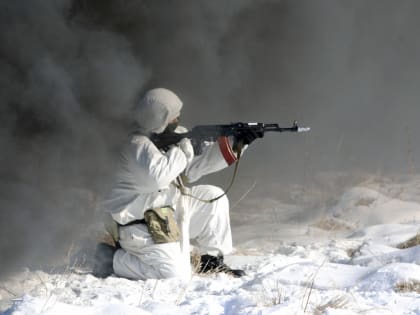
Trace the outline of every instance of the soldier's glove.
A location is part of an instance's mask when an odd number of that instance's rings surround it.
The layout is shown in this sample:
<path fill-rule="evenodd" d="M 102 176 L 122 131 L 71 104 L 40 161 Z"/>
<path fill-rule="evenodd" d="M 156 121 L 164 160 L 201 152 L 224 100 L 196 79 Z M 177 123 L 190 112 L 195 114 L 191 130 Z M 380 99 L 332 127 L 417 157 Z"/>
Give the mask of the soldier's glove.
<path fill-rule="evenodd" d="M 245 145 L 249 145 L 258 138 L 262 138 L 265 134 L 261 131 L 257 131 L 252 129 L 248 129 L 240 132 L 240 134 L 236 135 L 233 147 L 236 152 L 240 145 L 241 146 Z"/>

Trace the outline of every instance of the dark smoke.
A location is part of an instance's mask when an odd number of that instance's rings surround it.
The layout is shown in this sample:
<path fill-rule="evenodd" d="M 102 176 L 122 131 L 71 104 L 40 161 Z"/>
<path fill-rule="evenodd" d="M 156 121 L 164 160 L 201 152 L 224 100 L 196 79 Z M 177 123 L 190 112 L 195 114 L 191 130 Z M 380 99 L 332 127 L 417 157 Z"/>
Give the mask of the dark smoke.
<path fill-rule="evenodd" d="M 95 222 L 95 206 L 110 184 L 114 158 L 126 131 L 128 110 L 141 92 L 151 87 L 161 86 L 173 89 L 184 101 L 183 122 L 190 127 L 196 124 L 248 121 L 278 122 L 286 126 L 296 119 L 313 127 L 309 135 L 268 135 L 251 148 L 242 162 L 238 188 L 255 180 L 259 183 L 256 194 L 273 193 L 273 188 L 291 182 L 300 184 L 312 181 L 319 173 L 335 171 L 388 174 L 415 172 L 419 151 L 416 145 L 420 72 L 419 54 L 420 40 L 418 36 L 420 3 L 416 1 L 304 1 L 286 0 L 205 1 L 99 0 L 16 0 L 0 2 L 0 115 L 1 233 L 0 248 L 2 273 L 27 264 L 39 265 L 65 253 L 71 243 L 89 232 L 88 227 Z"/>
<path fill-rule="evenodd" d="M 131 51 L 129 42 L 122 36 L 97 27 L 82 25 L 73 21 L 71 15 L 74 4 L 70 1 L 4 1 L 0 3 L 1 43 L 0 57 L 1 141 L 1 228 L 2 236 L 0 242 L 2 273 L 24 265 L 38 266 L 64 254 L 69 250 L 70 244 L 82 235 L 87 235 L 89 225 L 93 222 L 95 206 L 99 197 L 107 188 L 117 146 L 124 134 L 125 116 L 147 77 L 147 73 L 135 55 Z"/>

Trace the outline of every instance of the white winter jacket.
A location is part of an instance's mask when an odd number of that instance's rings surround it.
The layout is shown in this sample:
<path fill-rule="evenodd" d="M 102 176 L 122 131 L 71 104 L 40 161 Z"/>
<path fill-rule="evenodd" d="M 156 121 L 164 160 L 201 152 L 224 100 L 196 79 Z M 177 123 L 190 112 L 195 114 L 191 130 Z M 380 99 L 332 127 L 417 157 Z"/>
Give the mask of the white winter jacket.
<path fill-rule="evenodd" d="M 176 177 L 183 173 L 189 182 L 194 182 L 204 175 L 221 170 L 234 162 L 236 158 L 232 150 L 228 139 L 221 137 L 218 142 L 204 143 L 202 154 L 195 156 L 187 166 L 187 157 L 180 148 L 174 146 L 166 152 L 160 151 L 146 135 L 132 135 L 121 155 L 120 167 L 117 174 L 116 183 L 109 197 L 104 204 L 106 209 L 119 224 L 123 225 L 133 221 L 144 218 L 144 212 L 149 209 L 166 206 L 176 207 L 177 201 L 180 195 L 180 191 L 175 184 Z"/>

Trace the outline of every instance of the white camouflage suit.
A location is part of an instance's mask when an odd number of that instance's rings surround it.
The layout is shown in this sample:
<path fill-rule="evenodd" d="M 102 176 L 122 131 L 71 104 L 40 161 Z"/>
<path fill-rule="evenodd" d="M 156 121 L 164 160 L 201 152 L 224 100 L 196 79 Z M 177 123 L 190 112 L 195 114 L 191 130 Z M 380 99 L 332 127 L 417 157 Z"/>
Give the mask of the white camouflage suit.
<path fill-rule="evenodd" d="M 204 143 L 202 154 L 194 156 L 192 146 L 188 139 L 184 139 L 177 145 L 172 146 L 167 152 L 159 150 L 148 137 L 151 133 L 162 133 L 170 121 L 179 116 L 182 106 L 181 100 L 171 91 L 161 88 L 157 88 L 147 92 L 134 111 L 135 119 L 139 127 L 136 134 L 132 135 L 122 153 L 115 185 L 105 203 L 106 210 L 111 213 L 113 219 L 119 224 L 120 249 L 114 254 L 113 267 L 115 275 L 132 279 L 157 279 L 174 277 L 189 278 L 191 274 L 189 258 L 189 244 L 181 244 L 188 247 L 188 257 L 182 254 L 180 242 L 154 244 L 145 224 L 122 225 L 144 218 L 144 212 L 149 209 L 170 206 L 176 210 L 178 224 L 184 229 L 183 233 L 200 252 L 200 254 L 223 255 L 232 252 L 232 241 L 229 214 L 229 203 L 226 195 L 211 203 L 203 202 L 195 198 L 208 200 L 223 194 L 222 189 L 209 185 L 200 185 L 189 188 L 189 192 L 194 198 L 183 194 L 175 184 L 177 177 L 182 174 L 192 183 L 204 175 L 221 170 L 236 161 L 236 154 L 232 151 L 231 142 L 222 136 L 217 142 Z"/>

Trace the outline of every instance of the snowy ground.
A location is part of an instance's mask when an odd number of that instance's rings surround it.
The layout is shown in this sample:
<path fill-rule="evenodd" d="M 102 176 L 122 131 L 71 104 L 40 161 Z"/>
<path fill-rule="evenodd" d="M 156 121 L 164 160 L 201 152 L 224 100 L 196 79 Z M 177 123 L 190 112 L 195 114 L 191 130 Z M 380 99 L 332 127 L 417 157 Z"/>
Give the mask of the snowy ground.
<path fill-rule="evenodd" d="M 419 244 L 420 232 L 420 180 L 402 184 L 386 182 L 366 183 L 345 191 L 334 205 L 326 209 L 322 217 L 303 223 L 295 218 L 303 211 L 309 211 L 295 205 L 273 200 L 244 201 L 232 215 L 236 248 L 234 255 L 226 257 L 227 263 L 246 270 L 248 276 L 238 279 L 222 274 L 214 274 L 203 276 L 194 275 L 188 284 L 175 279 L 139 281 L 132 281 L 115 277 L 98 279 L 74 267 L 58 272 L 25 270 L 0 284 L 0 315 L 57 314 L 64 315 L 145 314 L 161 315 L 166 314 L 335 314 L 420 314 L 420 246 L 402 243 L 417 236 L 415 244 Z"/>

